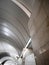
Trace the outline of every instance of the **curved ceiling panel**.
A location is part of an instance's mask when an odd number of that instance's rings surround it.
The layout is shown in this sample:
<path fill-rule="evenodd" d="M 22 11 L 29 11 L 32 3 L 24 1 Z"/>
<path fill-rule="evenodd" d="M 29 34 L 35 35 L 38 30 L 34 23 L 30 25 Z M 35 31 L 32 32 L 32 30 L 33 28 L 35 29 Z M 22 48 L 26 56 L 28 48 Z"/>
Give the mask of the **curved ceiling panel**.
<path fill-rule="evenodd" d="M 12 45 L 16 48 L 19 48 L 21 51 L 23 48 L 23 46 L 24 48 L 26 44 L 30 37 L 29 35 L 28 26 L 27 26 L 29 18 L 25 12 L 19 7 L 10 0 L 0 0 L 0 40 L 2 40 L 5 42 L 7 39 L 9 41 L 11 45 Z M 4 39 L 5 40 L 3 40 L 3 39 Z"/>

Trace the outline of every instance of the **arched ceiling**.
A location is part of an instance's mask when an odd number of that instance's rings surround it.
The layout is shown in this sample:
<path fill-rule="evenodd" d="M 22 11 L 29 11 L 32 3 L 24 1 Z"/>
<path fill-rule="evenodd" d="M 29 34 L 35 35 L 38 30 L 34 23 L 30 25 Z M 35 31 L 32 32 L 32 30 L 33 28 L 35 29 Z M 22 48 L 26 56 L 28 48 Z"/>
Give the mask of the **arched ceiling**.
<path fill-rule="evenodd" d="M 6 42 L 7 42 L 14 46 L 14 47 L 20 49 L 18 50 L 22 50 L 24 48 L 30 37 L 28 28 L 27 23 L 28 25 L 29 18 L 25 12 L 18 6 L 13 2 L 10 0 L 0 0 L 0 40 Z M 23 2 L 23 1 L 22 0 L 22 2 Z"/>

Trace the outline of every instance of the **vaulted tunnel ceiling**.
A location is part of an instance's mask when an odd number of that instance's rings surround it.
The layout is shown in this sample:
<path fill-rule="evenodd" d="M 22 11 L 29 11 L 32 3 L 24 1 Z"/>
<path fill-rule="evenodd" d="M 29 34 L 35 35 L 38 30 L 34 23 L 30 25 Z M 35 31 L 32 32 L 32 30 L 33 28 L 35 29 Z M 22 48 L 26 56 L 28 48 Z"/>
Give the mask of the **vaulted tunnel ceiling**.
<path fill-rule="evenodd" d="M 24 48 L 30 37 L 28 28 L 27 23 L 28 25 L 29 18 L 25 12 L 18 6 L 13 2 L 10 0 L 0 0 L 0 41 L 3 41 L 8 43 L 14 46 L 14 47 L 20 49 L 18 50 L 22 50 Z"/>

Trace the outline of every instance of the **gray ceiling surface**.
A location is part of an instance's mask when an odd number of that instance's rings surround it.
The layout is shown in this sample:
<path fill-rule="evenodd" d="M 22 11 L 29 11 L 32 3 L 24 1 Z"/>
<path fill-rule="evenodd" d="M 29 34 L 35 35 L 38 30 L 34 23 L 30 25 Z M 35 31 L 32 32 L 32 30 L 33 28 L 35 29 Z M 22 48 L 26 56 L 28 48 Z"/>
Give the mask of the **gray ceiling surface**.
<path fill-rule="evenodd" d="M 9 41 L 7 42 L 9 43 L 15 47 L 15 48 L 19 48 L 21 51 L 25 46 L 30 37 L 29 34 L 28 26 L 27 26 L 29 19 L 29 18 L 21 8 L 20 8 L 10 0 L 0 0 L 0 40 L 4 41 L 5 42 Z"/>

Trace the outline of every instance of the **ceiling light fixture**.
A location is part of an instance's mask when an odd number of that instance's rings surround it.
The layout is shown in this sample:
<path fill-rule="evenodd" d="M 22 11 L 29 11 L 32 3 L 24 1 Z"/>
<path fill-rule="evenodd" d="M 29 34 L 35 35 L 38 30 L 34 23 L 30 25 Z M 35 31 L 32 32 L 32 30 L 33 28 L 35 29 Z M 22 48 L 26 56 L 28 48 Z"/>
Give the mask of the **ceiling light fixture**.
<path fill-rule="evenodd" d="M 24 6 L 16 0 L 10 0 L 12 1 L 19 7 L 26 13 L 29 18 L 30 18 L 31 14 L 31 12 Z"/>

